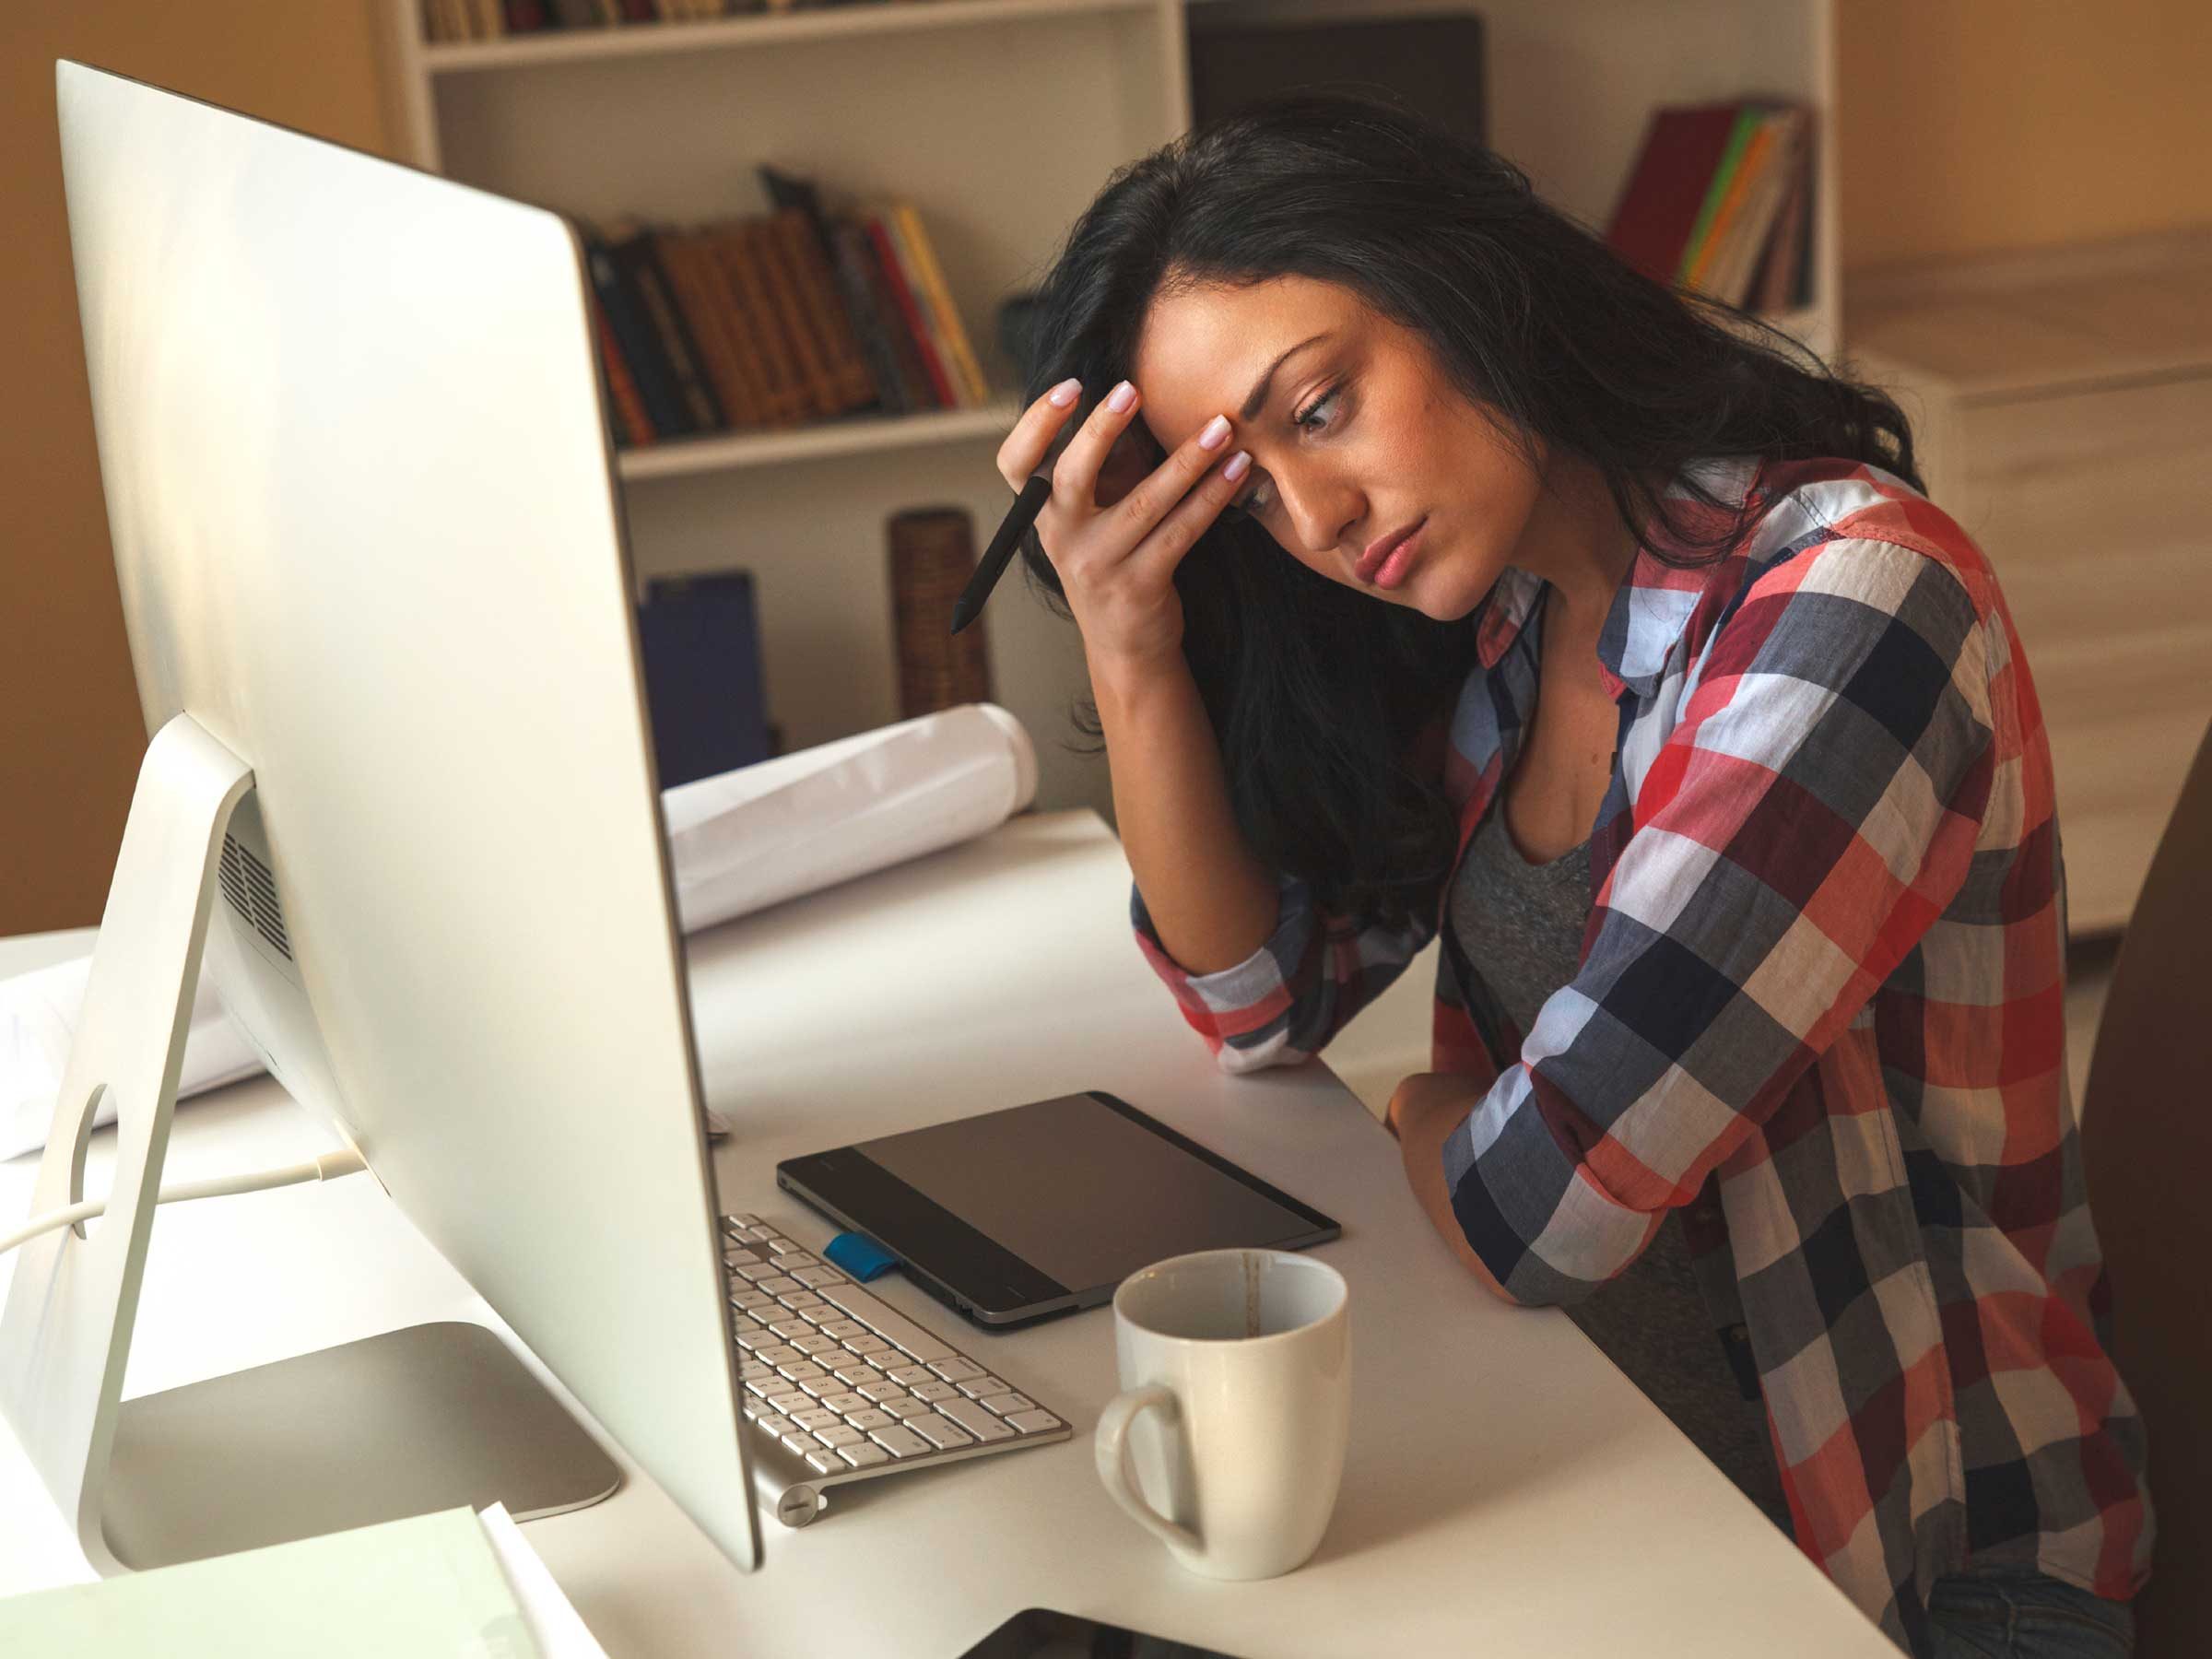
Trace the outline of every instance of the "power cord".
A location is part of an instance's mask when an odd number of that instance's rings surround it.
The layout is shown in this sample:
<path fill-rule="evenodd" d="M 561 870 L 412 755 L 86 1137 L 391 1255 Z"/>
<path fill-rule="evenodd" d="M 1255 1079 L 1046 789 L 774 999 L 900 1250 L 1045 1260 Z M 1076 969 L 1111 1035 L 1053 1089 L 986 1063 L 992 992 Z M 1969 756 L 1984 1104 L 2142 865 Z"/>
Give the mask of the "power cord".
<path fill-rule="evenodd" d="M 332 1180 L 367 1168 L 360 1153 L 349 1147 L 329 1152 L 307 1162 L 276 1169 L 218 1177 L 164 1187 L 157 1196 L 158 1205 L 253 1192 L 314 1181 Z M 0 1236 L 0 1255 L 48 1231 L 101 1216 L 107 1206 L 105 1199 L 87 1201 L 38 1217 L 13 1231 Z"/>

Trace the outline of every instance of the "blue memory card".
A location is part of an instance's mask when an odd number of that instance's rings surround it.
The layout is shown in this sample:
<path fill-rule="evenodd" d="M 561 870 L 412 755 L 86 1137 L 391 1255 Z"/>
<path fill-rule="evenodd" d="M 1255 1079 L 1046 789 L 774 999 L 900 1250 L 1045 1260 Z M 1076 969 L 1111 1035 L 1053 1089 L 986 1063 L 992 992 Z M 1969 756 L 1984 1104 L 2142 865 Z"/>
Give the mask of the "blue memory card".
<path fill-rule="evenodd" d="M 822 1256 L 858 1281 L 866 1282 L 880 1277 L 897 1265 L 897 1259 L 872 1240 L 860 1233 L 849 1231 L 838 1236 L 822 1249 Z"/>

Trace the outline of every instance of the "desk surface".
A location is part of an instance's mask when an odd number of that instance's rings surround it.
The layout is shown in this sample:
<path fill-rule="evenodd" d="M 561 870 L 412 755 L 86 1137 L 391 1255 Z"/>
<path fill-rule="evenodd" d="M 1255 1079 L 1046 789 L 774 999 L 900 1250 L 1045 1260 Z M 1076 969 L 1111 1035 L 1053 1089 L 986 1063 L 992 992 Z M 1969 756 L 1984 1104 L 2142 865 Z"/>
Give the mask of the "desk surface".
<path fill-rule="evenodd" d="M 1055 1606 L 1245 1656 L 1463 1653 L 1713 1656 L 1838 1655 L 1896 1659 L 1880 1634 L 1557 1312 L 1508 1308 L 1466 1278 L 1408 1197 L 1393 1142 L 1323 1065 L 1236 1077 L 1221 1074 L 1140 959 L 1125 925 L 1127 864 L 1100 820 L 1084 811 L 1017 818 L 984 839 L 720 927 L 689 941 L 693 995 L 707 1095 L 736 1128 L 715 1159 L 724 1208 L 776 1214 L 797 1238 L 821 1242 L 833 1229 L 772 1184 L 777 1159 L 854 1138 L 1088 1087 L 1111 1089 L 1339 1218 L 1344 1237 L 1319 1249 L 1351 1285 L 1355 1418 L 1339 1504 L 1315 1559 L 1283 1579 L 1237 1585 L 1188 1576 L 1112 1505 L 1095 1477 L 1089 1432 L 1114 1389 L 1112 1315 L 1100 1309 L 1010 1335 L 979 1333 L 894 1276 L 872 1287 L 1075 1421 L 1071 1442 L 834 1491 L 828 1513 L 801 1532 L 766 1521 L 763 1571 L 738 1573 L 616 1446 L 627 1484 L 606 1503 L 528 1524 L 527 1535 L 611 1655 L 956 1654 L 1021 1606 Z M 125 1395 L 135 1395 L 425 1319 L 463 1317 L 506 1328 L 367 1179 L 163 1208 L 157 1218 Z M 184 1103 L 174 1119 L 170 1178 L 289 1160 L 330 1144 L 325 1130 L 264 1078 Z M 0 1425 L 0 1594 L 88 1576 L 11 1436 Z M 25 1212 L 37 1160 L 0 1163 L 0 1222 Z M 112 1130 L 96 1135 L 88 1191 L 102 1191 Z"/>

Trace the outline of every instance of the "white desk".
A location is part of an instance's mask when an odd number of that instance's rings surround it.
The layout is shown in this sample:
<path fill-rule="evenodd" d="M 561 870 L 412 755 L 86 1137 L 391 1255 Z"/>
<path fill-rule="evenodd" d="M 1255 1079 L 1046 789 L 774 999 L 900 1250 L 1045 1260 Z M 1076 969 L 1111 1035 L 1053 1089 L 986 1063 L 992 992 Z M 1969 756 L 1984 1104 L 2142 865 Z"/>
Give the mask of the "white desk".
<path fill-rule="evenodd" d="M 1228 1585 L 1187 1576 L 1112 1504 L 1095 1478 L 1089 1431 L 1114 1388 L 1111 1313 L 1100 1309 L 1008 1335 L 979 1333 L 894 1276 L 874 1287 L 910 1313 L 949 1333 L 1077 1425 L 1072 1442 L 835 1491 L 831 1510 L 802 1532 L 767 1522 L 764 1571 L 736 1572 L 626 1458 L 627 1486 L 601 1506 L 531 1524 L 525 1532 L 611 1655 L 955 1655 L 1021 1606 L 1055 1606 L 1245 1656 L 1486 1653 L 1896 1659 L 1877 1630 L 1557 1312 L 1507 1308 L 1465 1278 L 1409 1199 L 1393 1142 L 1321 1065 L 1237 1079 L 1219 1072 L 1139 958 L 1125 924 L 1127 868 L 1116 840 L 1088 811 L 1018 818 L 983 840 L 700 935 L 689 953 L 709 1100 L 738 1128 L 716 1157 L 724 1208 L 778 1213 L 799 1238 L 827 1239 L 830 1227 L 772 1185 L 775 1160 L 853 1138 L 1079 1088 L 1109 1088 L 1339 1218 L 1345 1237 L 1319 1250 L 1351 1284 L 1356 1422 L 1331 1531 L 1308 1566 L 1275 1582 Z M 156 1223 L 126 1394 L 134 1395 L 428 1318 L 496 1318 L 365 1177 L 164 1209 Z M 321 1127 L 265 1078 L 181 1107 L 169 1156 L 171 1176 L 293 1159 L 328 1143 Z M 88 1576 L 11 1437 L 0 1427 L 0 1594 Z M 36 1156 L 0 1165 L 0 1221 L 26 1210 Z"/>

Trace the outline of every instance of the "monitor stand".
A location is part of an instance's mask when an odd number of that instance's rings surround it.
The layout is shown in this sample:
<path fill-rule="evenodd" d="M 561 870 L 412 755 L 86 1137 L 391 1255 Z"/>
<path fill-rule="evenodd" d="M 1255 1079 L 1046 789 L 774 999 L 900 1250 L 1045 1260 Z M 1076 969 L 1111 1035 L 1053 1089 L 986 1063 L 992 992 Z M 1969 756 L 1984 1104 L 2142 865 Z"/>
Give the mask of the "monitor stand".
<path fill-rule="evenodd" d="M 116 1100 L 115 1154 L 107 1212 L 96 1220 L 48 1232 L 20 1246 L 0 1320 L 0 1407 L 95 1571 L 110 1575 L 450 1508 L 504 1502 L 517 1520 L 582 1507 L 611 1494 L 621 1479 L 617 1465 L 496 1333 L 461 1322 L 416 1326 L 126 1402 L 121 1393 L 225 828 L 253 780 L 249 767 L 188 715 L 178 714 L 154 735 L 141 768 L 32 1204 L 33 1216 L 79 1203 L 91 1123 L 103 1095 Z"/>

